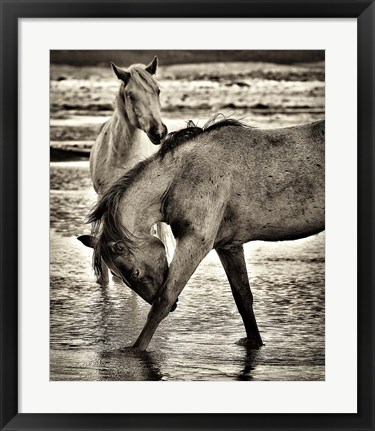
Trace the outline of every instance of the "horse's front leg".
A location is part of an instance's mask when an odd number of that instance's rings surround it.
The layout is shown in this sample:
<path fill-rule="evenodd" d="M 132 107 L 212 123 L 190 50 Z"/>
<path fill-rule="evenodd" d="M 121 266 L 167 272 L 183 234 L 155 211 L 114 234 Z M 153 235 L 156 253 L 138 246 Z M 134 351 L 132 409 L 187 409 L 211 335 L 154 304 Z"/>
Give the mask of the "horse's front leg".
<path fill-rule="evenodd" d="M 253 296 L 251 292 L 244 255 L 243 247 L 242 245 L 224 249 L 216 249 L 217 252 L 228 278 L 233 295 L 238 309 L 241 315 L 246 330 L 247 338 L 247 343 L 249 347 L 258 348 L 263 345 L 262 339 L 259 332 L 253 309 Z"/>
<path fill-rule="evenodd" d="M 199 264 L 206 255 L 212 249 L 212 244 L 202 241 L 202 237 L 188 235 L 182 239 L 178 239 L 173 259 L 170 266 L 167 277 L 154 300 L 145 325 L 141 333 L 132 347 L 142 350 L 146 350 L 159 324 L 169 313 L 176 300 Z"/>

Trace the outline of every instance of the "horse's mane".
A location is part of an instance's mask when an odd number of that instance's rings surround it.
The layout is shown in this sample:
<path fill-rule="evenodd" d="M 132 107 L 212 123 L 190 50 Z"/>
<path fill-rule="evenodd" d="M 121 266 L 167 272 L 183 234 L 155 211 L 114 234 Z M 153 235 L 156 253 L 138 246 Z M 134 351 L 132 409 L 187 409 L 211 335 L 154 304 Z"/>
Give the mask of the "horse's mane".
<path fill-rule="evenodd" d="M 105 192 L 101 198 L 93 208 L 88 215 L 87 222 L 92 224 L 92 234 L 97 240 L 94 247 L 93 261 L 93 265 L 96 275 L 102 276 L 101 259 L 104 258 L 107 262 L 112 260 L 112 255 L 109 247 L 108 242 L 115 242 L 119 241 L 123 242 L 130 252 L 135 249 L 136 245 L 134 236 L 123 226 L 120 219 L 118 210 L 120 201 L 124 192 L 139 174 L 149 164 L 153 157 L 140 162 L 111 185 L 111 187 Z"/>
<path fill-rule="evenodd" d="M 108 120 L 101 125 L 99 129 L 99 133 L 103 130 L 106 125 L 110 120 L 111 119 Z"/>
<path fill-rule="evenodd" d="M 155 92 L 159 91 L 159 86 L 158 84 L 151 74 L 146 71 L 142 65 L 135 64 L 131 66 L 126 70 L 131 74 L 131 79 L 135 81 L 135 83 L 146 91 L 151 92 L 151 91 Z"/>
<path fill-rule="evenodd" d="M 162 158 L 169 152 L 173 150 L 180 145 L 194 138 L 199 135 L 211 132 L 211 131 L 219 129 L 223 127 L 231 126 L 240 127 L 250 127 L 241 122 L 241 121 L 224 117 L 221 121 L 217 121 L 217 117 L 222 114 L 218 114 L 204 124 L 203 127 L 198 127 L 192 120 L 188 120 L 186 128 L 173 132 L 169 133 L 163 142 L 157 154 Z"/>

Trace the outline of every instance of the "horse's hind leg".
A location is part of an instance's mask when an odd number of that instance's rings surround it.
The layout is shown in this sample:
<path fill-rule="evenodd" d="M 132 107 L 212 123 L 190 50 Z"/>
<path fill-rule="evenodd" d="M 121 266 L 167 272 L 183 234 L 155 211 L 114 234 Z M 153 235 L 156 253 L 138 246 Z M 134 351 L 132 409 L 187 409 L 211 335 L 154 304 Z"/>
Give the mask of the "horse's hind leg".
<path fill-rule="evenodd" d="M 253 309 L 253 296 L 251 292 L 244 256 L 243 246 L 236 246 L 229 249 L 216 249 L 217 252 L 228 278 L 233 295 L 238 309 L 242 317 L 247 336 L 247 343 L 249 347 L 258 348 L 263 345 L 261 337 L 258 328 Z"/>

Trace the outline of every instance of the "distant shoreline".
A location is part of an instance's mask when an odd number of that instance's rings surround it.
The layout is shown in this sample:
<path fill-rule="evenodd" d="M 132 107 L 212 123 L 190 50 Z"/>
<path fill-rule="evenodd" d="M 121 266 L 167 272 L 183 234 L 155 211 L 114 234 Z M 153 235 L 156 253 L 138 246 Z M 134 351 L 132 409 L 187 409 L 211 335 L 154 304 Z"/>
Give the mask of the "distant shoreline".
<path fill-rule="evenodd" d="M 50 50 L 50 60 L 51 64 L 61 64 L 77 66 L 93 66 L 108 65 L 112 61 L 122 65 L 129 65 L 135 63 L 147 63 L 151 61 L 154 55 L 158 56 L 161 65 L 167 65 L 189 63 L 231 62 L 236 61 L 269 62 L 279 64 L 288 64 L 317 62 L 325 60 L 325 54 L 324 50 L 217 50 L 129 50 L 125 51 L 117 50 Z"/>
<path fill-rule="evenodd" d="M 194 120 L 203 124 L 209 119 L 218 114 L 239 119 L 255 127 L 274 128 L 307 123 L 323 119 L 325 111 L 325 73 L 324 62 L 302 63 L 290 65 L 265 62 L 210 62 L 161 65 L 165 58 L 160 60 L 157 78 L 162 88 L 161 98 L 163 119 L 170 132 L 185 127 L 188 120 Z M 103 123 L 109 119 L 113 111 L 113 104 L 120 85 L 109 66 L 84 66 L 50 65 L 50 162 L 80 161 L 88 160 L 91 148 Z M 229 53 L 222 51 L 217 51 L 218 56 Z M 241 51 L 233 51 L 237 56 Z M 265 51 L 259 51 L 263 56 Z"/>

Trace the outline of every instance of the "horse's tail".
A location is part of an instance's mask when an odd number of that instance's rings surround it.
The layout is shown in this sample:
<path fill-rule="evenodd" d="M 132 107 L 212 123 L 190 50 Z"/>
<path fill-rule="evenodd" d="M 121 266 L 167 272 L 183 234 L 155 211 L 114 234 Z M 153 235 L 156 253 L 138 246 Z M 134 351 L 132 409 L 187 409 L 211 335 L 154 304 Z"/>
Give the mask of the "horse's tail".
<path fill-rule="evenodd" d="M 173 257 L 175 247 L 176 243 L 170 227 L 166 224 L 162 222 L 160 222 L 156 224 L 156 234 L 158 238 L 162 241 L 165 247 L 167 260 L 169 264 L 170 263 Z"/>

